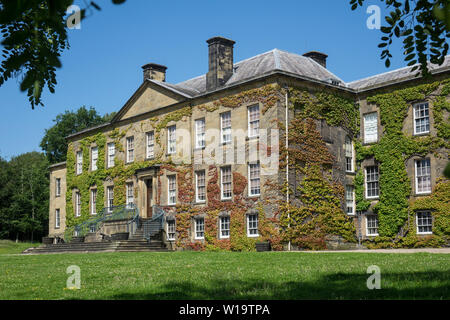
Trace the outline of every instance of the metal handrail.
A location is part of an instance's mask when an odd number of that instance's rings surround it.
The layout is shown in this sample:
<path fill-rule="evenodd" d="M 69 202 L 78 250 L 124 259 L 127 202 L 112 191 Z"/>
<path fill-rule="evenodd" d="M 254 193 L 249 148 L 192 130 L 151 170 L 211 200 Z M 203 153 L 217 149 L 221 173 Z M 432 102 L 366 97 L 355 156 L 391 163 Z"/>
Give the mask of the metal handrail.
<path fill-rule="evenodd" d="M 157 230 L 162 230 L 164 227 L 165 220 L 165 216 L 166 212 L 160 207 L 156 205 L 153 205 L 153 212 L 157 214 L 152 217 L 152 218 L 148 220 L 143 222 L 143 234 L 144 238 L 148 241 L 150 241 L 151 236 L 153 235 L 150 227 L 151 225 L 155 226 L 159 229 Z"/>
<path fill-rule="evenodd" d="M 64 238 L 66 242 L 69 242 L 75 234 L 81 237 L 94 230 L 94 232 L 98 231 L 103 223 L 107 221 L 130 220 L 127 225 L 128 232 L 134 233 L 139 226 L 139 213 L 137 207 L 133 204 L 128 204 L 126 205 L 122 205 L 110 207 L 103 208 L 101 212 L 87 220 L 77 225 L 70 227 L 66 228 Z"/>

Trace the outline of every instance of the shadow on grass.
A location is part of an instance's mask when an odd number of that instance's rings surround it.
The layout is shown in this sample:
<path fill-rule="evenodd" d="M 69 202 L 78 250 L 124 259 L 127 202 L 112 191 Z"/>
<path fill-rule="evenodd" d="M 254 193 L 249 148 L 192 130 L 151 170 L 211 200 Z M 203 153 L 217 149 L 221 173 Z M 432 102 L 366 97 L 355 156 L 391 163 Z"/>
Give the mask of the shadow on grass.
<path fill-rule="evenodd" d="M 196 282 L 186 281 L 170 281 L 151 291 L 158 293 L 141 292 L 116 294 L 109 297 L 109 299 L 146 299 L 151 300 L 166 299 L 170 300 L 187 299 L 249 299 L 287 300 L 292 299 L 450 299 L 450 276 L 448 272 L 432 272 L 391 273 L 381 274 L 381 289 L 369 290 L 366 285 L 369 274 L 341 273 L 323 276 L 314 281 L 295 281 L 283 282 L 282 280 L 275 282 L 259 281 L 255 279 L 243 280 L 230 280 L 220 279 L 205 282 L 200 279 Z"/>

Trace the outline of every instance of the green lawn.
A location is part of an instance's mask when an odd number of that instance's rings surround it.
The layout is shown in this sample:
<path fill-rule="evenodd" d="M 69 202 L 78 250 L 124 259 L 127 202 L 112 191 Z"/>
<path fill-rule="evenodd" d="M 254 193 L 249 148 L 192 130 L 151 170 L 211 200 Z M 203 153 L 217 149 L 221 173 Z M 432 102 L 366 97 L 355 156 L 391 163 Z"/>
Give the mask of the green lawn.
<path fill-rule="evenodd" d="M 113 253 L 36 255 L 32 256 L 14 255 L 0 255 L 0 299 L 386 299 L 450 299 L 450 255 L 421 253 L 407 254 L 363 253 L 301 253 L 271 252 L 259 253 L 203 252 L 163 253 Z M 69 290 L 65 288 L 67 279 L 66 268 L 71 265 L 78 265 L 81 269 L 81 290 Z M 369 276 L 366 272 L 369 265 L 378 265 L 381 270 L 381 290 L 367 290 L 366 281 Z"/>
<path fill-rule="evenodd" d="M 0 240 L 0 254 L 9 254 L 20 253 L 24 250 L 28 248 L 38 246 L 42 244 L 40 243 L 20 242 L 16 243 L 10 240 Z"/>

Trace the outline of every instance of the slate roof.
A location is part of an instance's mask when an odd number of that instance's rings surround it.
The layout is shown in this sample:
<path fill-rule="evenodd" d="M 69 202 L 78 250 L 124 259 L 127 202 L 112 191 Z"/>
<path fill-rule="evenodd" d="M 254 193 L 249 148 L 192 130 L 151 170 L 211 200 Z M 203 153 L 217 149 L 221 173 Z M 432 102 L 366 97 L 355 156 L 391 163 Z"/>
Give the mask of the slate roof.
<path fill-rule="evenodd" d="M 276 49 L 272 50 L 258 55 L 234 64 L 234 73 L 224 86 L 220 87 L 221 89 L 278 71 L 281 71 L 308 79 L 330 83 L 330 78 L 343 84 L 344 82 L 328 70 L 312 59 L 296 54 Z M 176 90 L 183 95 L 191 98 L 206 93 L 206 74 L 177 84 L 170 84 L 166 82 L 162 82 L 153 80 L 149 80 L 171 90 Z"/>

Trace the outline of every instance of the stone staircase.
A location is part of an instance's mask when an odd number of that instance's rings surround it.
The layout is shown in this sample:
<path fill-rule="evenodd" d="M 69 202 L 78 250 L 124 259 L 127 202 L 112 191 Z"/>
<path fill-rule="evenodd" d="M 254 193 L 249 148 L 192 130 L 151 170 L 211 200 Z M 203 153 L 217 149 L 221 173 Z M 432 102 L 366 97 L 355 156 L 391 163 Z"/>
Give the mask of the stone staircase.
<path fill-rule="evenodd" d="M 144 231 L 142 227 L 139 227 L 133 235 L 130 236 L 128 240 L 113 241 L 113 240 L 94 242 L 67 243 L 53 244 L 44 244 L 38 247 L 25 249 L 22 253 L 25 254 L 40 254 L 63 253 L 77 253 L 100 252 L 165 252 L 169 251 L 166 247 L 165 243 L 162 240 L 160 232 L 154 234 L 148 242 L 144 237 Z"/>

